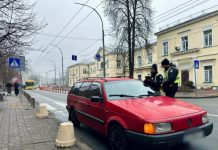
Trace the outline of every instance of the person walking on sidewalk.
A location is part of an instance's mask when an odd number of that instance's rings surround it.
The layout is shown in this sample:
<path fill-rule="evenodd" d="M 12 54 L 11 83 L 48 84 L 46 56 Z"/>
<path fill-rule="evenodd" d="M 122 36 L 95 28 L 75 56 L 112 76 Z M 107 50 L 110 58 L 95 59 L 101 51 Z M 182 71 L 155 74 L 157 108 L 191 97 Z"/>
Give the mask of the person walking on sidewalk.
<path fill-rule="evenodd" d="M 14 87 L 15 95 L 18 96 L 19 92 L 19 85 L 16 81 L 16 83 L 14 83 Z"/>
<path fill-rule="evenodd" d="M 178 86 L 180 82 L 179 72 L 175 65 L 171 64 L 169 60 L 165 58 L 161 63 L 161 64 L 164 69 L 164 80 L 162 85 L 163 91 L 164 91 L 166 96 L 174 98 L 176 93 L 178 90 Z"/>
<path fill-rule="evenodd" d="M 158 72 L 157 65 L 155 64 L 154 63 L 151 67 L 151 75 L 150 77 L 146 76 L 144 82 L 145 87 L 147 85 L 151 87 L 153 89 L 158 92 L 160 92 L 161 85 L 163 81 L 163 77 L 160 73 L 159 75 Z"/>

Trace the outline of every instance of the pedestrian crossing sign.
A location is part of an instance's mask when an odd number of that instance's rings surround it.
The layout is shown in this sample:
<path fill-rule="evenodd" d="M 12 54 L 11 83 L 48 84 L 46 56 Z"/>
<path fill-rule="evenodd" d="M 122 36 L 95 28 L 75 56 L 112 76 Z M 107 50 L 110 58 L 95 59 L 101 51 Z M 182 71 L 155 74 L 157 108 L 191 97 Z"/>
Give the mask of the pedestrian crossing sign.
<path fill-rule="evenodd" d="M 8 62 L 9 68 L 20 68 L 20 59 L 19 58 L 15 58 L 9 57 Z"/>

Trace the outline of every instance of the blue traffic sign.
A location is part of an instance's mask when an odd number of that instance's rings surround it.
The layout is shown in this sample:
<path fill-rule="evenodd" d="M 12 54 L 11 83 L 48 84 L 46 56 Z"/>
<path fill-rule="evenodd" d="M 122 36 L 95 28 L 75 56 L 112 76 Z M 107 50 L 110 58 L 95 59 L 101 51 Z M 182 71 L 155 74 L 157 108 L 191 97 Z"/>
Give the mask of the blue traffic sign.
<path fill-rule="evenodd" d="M 194 69 L 199 69 L 199 60 L 194 60 Z"/>
<path fill-rule="evenodd" d="M 96 54 L 96 56 L 95 56 L 98 61 L 100 61 L 100 57 L 101 58 L 100 54 Z"/>
<path fill-rule="evenodd" d="M 77 60 L 77 55 L 72 55 L 72 60 L 76 60 L 75 61 Z"/>
<path fill-rule="evenodd" d="M 18 58 L 9 57 L 8 62 L 9 68 L 20 68 L 20 59 Z"/>

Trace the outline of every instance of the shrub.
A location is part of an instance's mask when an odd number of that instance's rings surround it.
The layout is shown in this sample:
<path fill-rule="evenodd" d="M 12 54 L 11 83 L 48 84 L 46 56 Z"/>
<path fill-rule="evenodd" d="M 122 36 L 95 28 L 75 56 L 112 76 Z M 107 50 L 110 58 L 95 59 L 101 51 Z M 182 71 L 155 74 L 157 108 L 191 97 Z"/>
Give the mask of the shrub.
<path fill-rule="evenodd" d="M 185 83 L 185 86 L 192 88 L 193 86 L 193 81 L 189 81 Z"/>
<path fill-rule="evenodd" d="M 180 88 L 179 86 L 178 92 L 193 92 L 193 89 L 189 88 L 191 87 L 185 86 L 181 86 Z"/>

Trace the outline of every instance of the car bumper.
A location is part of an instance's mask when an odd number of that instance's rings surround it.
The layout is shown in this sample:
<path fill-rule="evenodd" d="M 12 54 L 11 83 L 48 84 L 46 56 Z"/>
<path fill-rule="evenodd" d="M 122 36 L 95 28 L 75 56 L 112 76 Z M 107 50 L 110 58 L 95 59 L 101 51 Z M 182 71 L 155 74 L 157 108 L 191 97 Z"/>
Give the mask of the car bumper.
<path fill-rule="evenodd" d="M 66 110 L 67 110 L 69 114 L 70 111 L 70 107 L 68 106 L 66 106 Z"/>
<path fill-rule="evenodd" d="M 166 134 L 160 135 L 150 135 L 134 132 L 127 130 L 126 129 L 126 134 L 129 140 L 138 142 L 144 144 L 148 144 L 153 146 L 164 145 L 162 144 L 172 145 L 172 146 L 184 143 L 184 138 L 188 135 L 192 134 L 193 133 L 202 132 L 203 134 L 203 136 L 207 136 L 211 134 L 213 129 L 213 123 L 208 123 L 206 124 L 201 126 L 195 127 L 191 129 L 183 131 L 181 131 L 173 133 Z"/>

